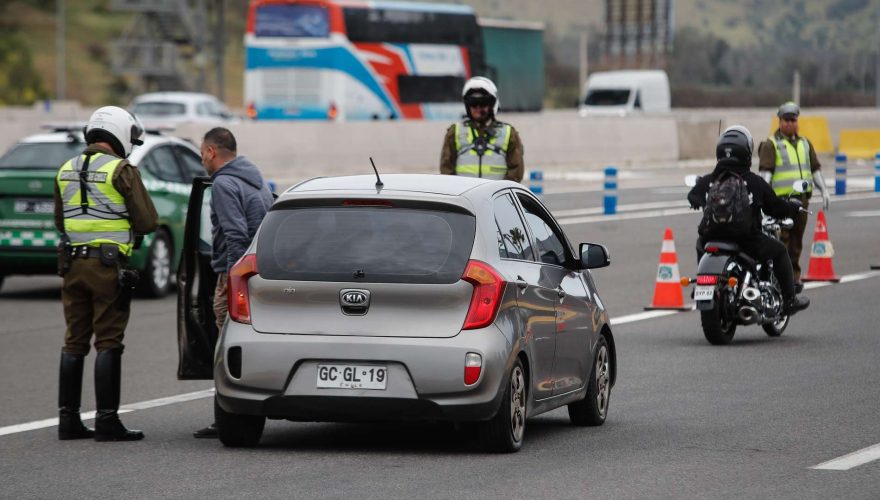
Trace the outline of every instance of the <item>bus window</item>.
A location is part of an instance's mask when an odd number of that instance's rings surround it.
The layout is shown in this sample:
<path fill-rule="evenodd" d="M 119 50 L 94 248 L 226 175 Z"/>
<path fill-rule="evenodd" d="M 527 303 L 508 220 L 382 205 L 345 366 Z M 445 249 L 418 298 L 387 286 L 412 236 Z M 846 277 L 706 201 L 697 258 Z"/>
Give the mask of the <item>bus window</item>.
<path fill-rule="evenodd" d="M 302 5 L 274 5 L 270 4 L 262 6 L 257 9 L 254 29 L 256 37 L 301 37 L 324 38 L 329 37 L 329 17 L 326 9 L 320 6 Z"/>
<path fill-rule="evenodd" d="M 429 76 L 401 75 L 397 79 L 401 103 L 442 102 L 459 102 L 462 88 L 464 84 L 464 78 L 455 76 Z"/>

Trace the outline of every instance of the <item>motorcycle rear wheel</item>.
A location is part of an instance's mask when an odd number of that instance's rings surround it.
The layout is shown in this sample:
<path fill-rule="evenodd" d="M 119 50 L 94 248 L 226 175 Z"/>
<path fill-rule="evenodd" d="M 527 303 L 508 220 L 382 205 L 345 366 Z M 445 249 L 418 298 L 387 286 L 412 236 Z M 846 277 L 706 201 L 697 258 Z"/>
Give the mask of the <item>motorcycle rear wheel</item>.
<path fill-rule="evenodd" d="M 736 328 L 736 323 L 731 320 L 727 320 L 721 317 L 718 304 L 711 310 L 707 310 L 701 311 L 701 322 L 704 335 L 707 341 L 713 345 L 726 345 L 730 344 L 734 336 Z"/>

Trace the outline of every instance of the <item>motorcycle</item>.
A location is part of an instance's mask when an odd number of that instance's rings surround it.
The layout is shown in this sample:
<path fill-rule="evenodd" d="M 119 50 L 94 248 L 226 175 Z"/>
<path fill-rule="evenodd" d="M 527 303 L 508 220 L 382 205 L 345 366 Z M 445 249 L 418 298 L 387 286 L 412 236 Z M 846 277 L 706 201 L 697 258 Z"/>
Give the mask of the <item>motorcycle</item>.
<path fill-rule="evenodd" d="M 775 337 L 781 336 L 789 324 L 790 316 L 783 313 L 782 289 L 774 274 L 772 261 L 760 262 L 741 251 L 736 243 L 725 241 L 708 241 L 705 246 L 705 253 L 699 261 L 696 279 L 682 278 L 682 286 L 696 284 L 693 297 L 701 317 L 701 323 L 704 335 L 709 343 L 715 345 L 725 345 L 731 343 L 738 325 L 760 325 L 768 336 Z M 762 221 L 762 232 L 779 240 L 781 229 L 791 229 L 795 222 L 790 218 L 779 220 L 764 214 Z M 806 181 L 797 181 L 793 183 L 794 192 L 803 193 L 808 187 Z M 697 182 L 689 177 L 686 183 Z M 802 212 L 813 213 L 801 207 Z"/>

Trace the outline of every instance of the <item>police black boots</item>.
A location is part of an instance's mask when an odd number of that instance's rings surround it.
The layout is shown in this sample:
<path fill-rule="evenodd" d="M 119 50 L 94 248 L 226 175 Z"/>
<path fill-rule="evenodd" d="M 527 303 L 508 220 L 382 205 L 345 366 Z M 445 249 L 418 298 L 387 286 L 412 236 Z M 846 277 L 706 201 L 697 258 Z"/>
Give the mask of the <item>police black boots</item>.
<path fill-rule="evenodd" d="M 82 423 L 80 415 L 81 391 L 84 360 L 84 355 L 61 352 L 59 376 L 59 396 L 58 400 L 59 412 L 58 439 L 63 440 L 90 438 L 94 437 L 94 430 L 87 427 Z"/>
<path fill-rule="evenodd" d="M 120 399 L 121 377 L 121 349 L 111 349 L 98 352 L 95 364 L 95 385 L 97 409 L 95 424 L 95 441 L 130 441 L 143 439 L 144 435 L 141 430 L 127 430 L 118 417 L 118 411 Z"/>

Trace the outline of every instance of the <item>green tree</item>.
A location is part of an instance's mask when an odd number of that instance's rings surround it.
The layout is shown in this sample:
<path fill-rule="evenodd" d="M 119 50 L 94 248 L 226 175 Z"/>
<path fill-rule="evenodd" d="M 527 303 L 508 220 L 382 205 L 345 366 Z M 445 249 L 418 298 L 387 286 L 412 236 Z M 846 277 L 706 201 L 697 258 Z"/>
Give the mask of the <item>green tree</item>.
<path fill-rule="evenodd" d="M 0 7 L 0 105 L 22 105 L 31 104 L 37 100 L 45 98 L 47 94 L 43 86 L 42 79 L 35 69 L 29 47 L 23 41 L 18 31 L 18 27 L 14 20 L 15 16 L 8 15 L 9 4 Z"/>

